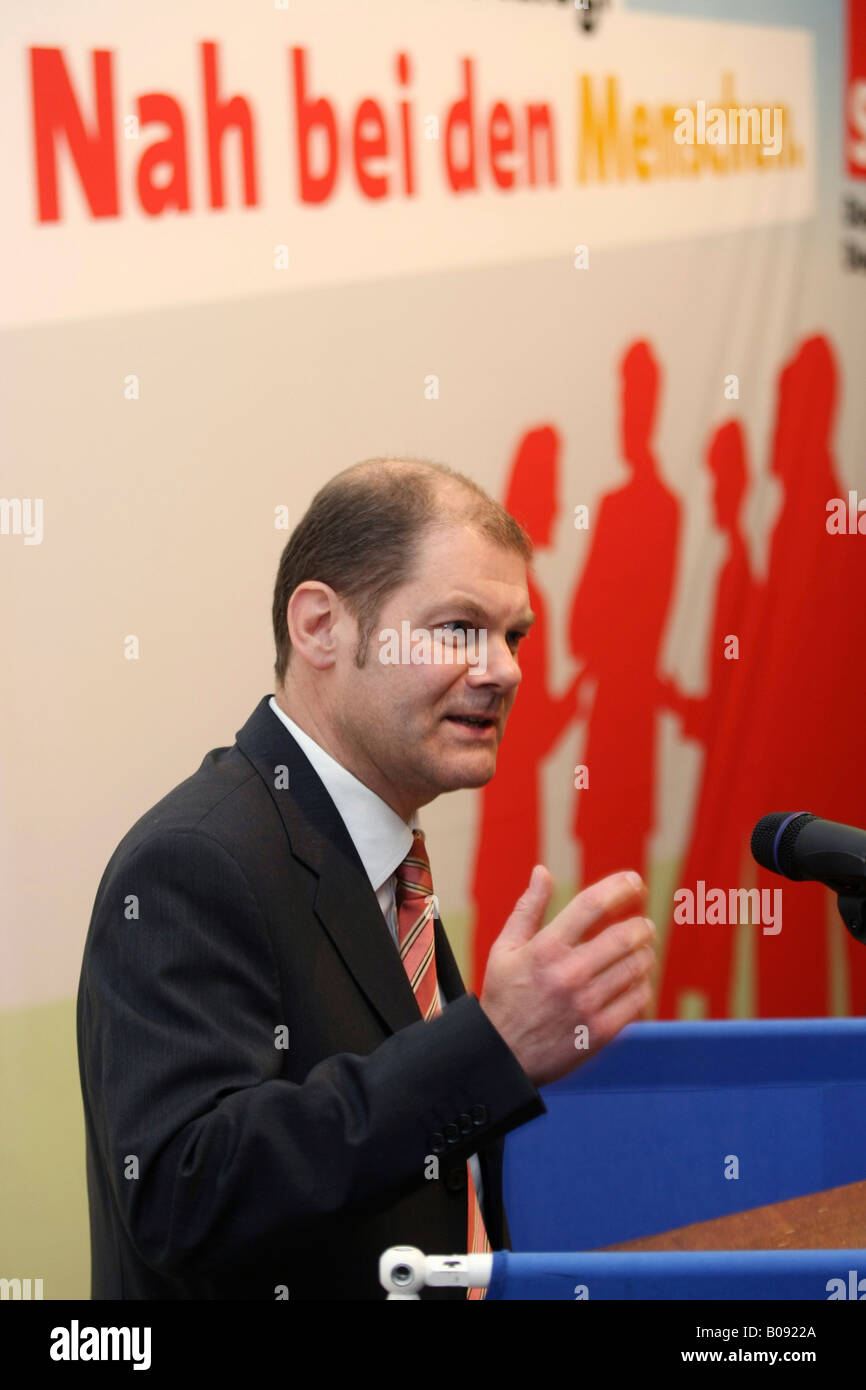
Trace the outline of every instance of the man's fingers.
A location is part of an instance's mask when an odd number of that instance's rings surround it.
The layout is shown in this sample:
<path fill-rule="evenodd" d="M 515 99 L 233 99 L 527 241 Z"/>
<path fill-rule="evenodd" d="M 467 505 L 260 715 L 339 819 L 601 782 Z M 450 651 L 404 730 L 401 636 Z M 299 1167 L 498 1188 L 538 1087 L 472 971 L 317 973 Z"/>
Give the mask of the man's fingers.
<path fill-rule="evenodd" d="M 552 876 L 545 866 L 538 864 L 533 868 L 528 887 L 518 900 L 497 941 L 511 948 L 521 946 L 535 936 L 541 926 L 553 892 L 554 882 Z"/>
<path fill-rule="evenodd" d="M 615 873 L 590 886 L 574 897 L 549 925 L 548 930 L 570 945 L 576 945 L 588 930 L 605 926 L 642 913 L 647 899 L 647 889 L 640 877 L 632 871 Z"/>
<path fill-rule="evenodd" d="M 648 980 L 643 980 L 612 1001 L 595 1020 L 589 1031 L 589 1044 L 594 1051 L 613 1039 L 625 1026 L 642 1018 L 648 1010 L 653 998 L 653 988 Z"/>
<path fill-rule="evenodd" d="M 656 939 L 656 927 L 650 918 L 642 917 L 633 917 L 611 924 L 590 941 L 579 945 L 583 968 L 592 976 L 600 976 L 616 963 L 624 960 L 632 953 L 644 947 L 653 947 Z"/>
<path fill-rule="evenodd" d="M 656 964 L 655 951 L 649 946 L 643 946 L 631 952 L 597 975 L 583 991 L 581 997 L 582 1010 L 589 1016 L 596 1016 L 622 994 L 647 982 Z"/>

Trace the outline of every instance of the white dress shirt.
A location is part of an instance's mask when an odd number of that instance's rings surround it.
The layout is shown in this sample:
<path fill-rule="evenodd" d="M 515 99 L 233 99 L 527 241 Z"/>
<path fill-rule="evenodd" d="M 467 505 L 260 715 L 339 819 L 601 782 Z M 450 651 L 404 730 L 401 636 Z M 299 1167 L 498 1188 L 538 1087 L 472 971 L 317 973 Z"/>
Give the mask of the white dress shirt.
<path fill-rule="evenodd" d="M 397 949 L 398 943 L 396 900 L 396 871 L 412 847 L 414 828 L 418 828 L 417 812 L 408 824 L 381 798 L 339 763 L 289 717 L 271 696 L 270 708 L 294 737 L 327 790 L 347 828 L 378 901 Z M 481 1172 L 476 1154 L 469 1159 L 479 1201 L 483 1202 Z M 440 1002 L 443 1009 L 448 1005 L 440 986 Z"/>

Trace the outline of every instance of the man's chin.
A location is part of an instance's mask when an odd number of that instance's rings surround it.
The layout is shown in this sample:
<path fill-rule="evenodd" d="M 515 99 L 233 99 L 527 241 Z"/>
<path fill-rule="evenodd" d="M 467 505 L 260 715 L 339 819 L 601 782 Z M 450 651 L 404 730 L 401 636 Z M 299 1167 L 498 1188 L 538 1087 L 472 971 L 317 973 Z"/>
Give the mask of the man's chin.
<path fill-rule="evenodd" d="M 486 750 L 478 750 L 474 756 L 468 756 L 461 760 L 455 760 L 446 767 L 441 769 L 443 781 L 447 779 L 448 784 L 443 790 L 471 789 L 484 786 L 494 777 L 496 766 L 496 750 L 488 750 L 486 758 L 479 755 Z"/>

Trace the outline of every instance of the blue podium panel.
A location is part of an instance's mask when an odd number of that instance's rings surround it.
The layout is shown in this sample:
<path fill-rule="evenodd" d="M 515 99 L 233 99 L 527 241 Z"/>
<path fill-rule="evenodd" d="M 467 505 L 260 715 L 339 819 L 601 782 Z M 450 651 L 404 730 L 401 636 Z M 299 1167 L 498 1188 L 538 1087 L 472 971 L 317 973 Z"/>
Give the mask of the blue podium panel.
<path fill-rule="evenodd" d="M 819 1250 L 678 1253 L 540 1254 L 495 1253 L 488 1295 L 489 1300 L 552 1300 L 579 1301 L 632 1300 L 713 1301 L 866 1299 L 866 1250 Z"/>
<path fill-rule="evenodd" d="M 543 1091 L 549 1113 L 512 1133 L 506 1143 L 505 1192 L 513 1249 L 537 1251 L 584 1251 L 866 1179 L 866 1019 L 820 1019 L 814 1020 L 635 1024 L 571 1076 Z"/>

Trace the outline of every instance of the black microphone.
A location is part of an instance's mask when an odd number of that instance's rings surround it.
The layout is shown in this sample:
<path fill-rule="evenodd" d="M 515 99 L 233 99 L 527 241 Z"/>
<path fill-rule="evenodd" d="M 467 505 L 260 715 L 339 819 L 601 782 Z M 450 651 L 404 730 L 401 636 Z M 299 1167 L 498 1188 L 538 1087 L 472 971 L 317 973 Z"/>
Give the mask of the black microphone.
<path fill-rule="evenodd" d="M 821 882 L 838 893 L 866 894 L 866 830 L 826 820 L 806 812 L 767 814 L 756 823 L 751 838 L 751 853 L 759 865 L 793 880 Z"/>

